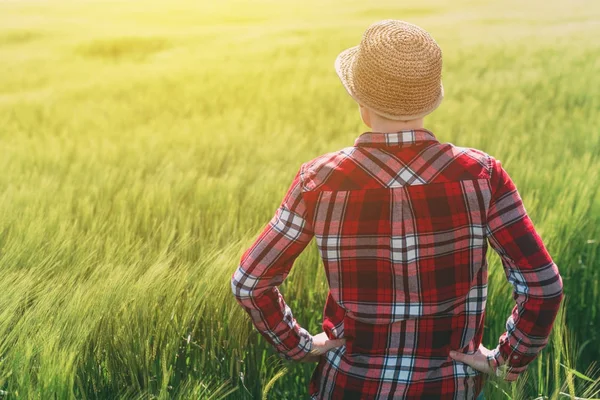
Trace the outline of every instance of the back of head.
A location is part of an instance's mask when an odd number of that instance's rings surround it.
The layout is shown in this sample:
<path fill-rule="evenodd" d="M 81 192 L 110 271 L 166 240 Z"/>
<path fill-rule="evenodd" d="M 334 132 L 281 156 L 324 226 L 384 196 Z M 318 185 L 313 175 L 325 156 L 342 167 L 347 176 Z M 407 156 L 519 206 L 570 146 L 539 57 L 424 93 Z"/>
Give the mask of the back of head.
<path fill-rule="evenodd" d="M 335 69 L 346 90 L 358 102 L 370 108 L 380 115 L 391 120 L 408 120 L 420 118 L 434 111 L 441 103 L 444 93 L 441 77 L 442 67 L 442 50 L 428 32 L 413 24 L 401 20 L 386 19 L 373 24 L 365 31 L 359 44 L 341 52 L 335 60 Z"/>

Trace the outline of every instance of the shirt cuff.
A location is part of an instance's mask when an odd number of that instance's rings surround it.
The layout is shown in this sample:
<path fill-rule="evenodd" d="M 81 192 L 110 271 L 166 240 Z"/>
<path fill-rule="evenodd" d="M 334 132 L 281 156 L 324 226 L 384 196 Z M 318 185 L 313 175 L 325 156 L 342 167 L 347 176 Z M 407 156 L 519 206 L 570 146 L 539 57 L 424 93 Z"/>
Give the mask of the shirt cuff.
<path fill-rule="evenodd" d="M 516 365 L 511 365 L 510 353 L 507 353 L 500 343 L 496 348 L 491 351 L 487 356 L 489 364 L 492 368 L 495 375 L 502 378 L 506 381 L 514 381 L 527 369 L 527 365 L 523 366 L 519 366 L 518 364 L 520 357 L 519 355 L 513 355 L 515 361 L 517 361 Z"/>
<path fill-rule="evenodd" d="M 504 359 L 501 354 L 499 346 L 498 345 L 495 349 L 491 350 L 491 352 L 487 355 L 488 363 L 492 369 L 494 374 L 495 375 L 499 376 L 500 372 L 499 371 L 500 366 L 504 364 Z"/>
<path fill-rule="evenodd" d="M 281 357 L 289 361 L 298 361 L 300 360 L 309 354 L 313 347 L 313 336 L 307 330 L 303 328 L 299 328 L 298 334 L 300 339 L 298 345 L 294 348 L 288 351 L 280 351 L 279 353 Z"/>

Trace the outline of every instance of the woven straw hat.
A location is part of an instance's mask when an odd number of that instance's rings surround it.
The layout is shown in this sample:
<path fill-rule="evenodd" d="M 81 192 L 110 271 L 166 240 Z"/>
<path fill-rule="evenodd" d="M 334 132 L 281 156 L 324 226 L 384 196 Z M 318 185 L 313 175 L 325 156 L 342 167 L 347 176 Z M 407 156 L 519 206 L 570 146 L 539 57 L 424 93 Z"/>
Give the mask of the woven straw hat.
<path fill-rule="evenodd" d="M 334 65 L 339 78 L 350 95 L 359 103 L 373 109 L 376 113 L 393 120 L 407 120 L 419 118 L 434 111 L 441 104 L 444 94 L 441 78 L 442 66 L 442 52 L 435 40 L 423 29 L 413 24 L 398 20 L 388 19 L 371 24 L 364 33 L 360 44 L 342 51 L 337 57 Z"/>

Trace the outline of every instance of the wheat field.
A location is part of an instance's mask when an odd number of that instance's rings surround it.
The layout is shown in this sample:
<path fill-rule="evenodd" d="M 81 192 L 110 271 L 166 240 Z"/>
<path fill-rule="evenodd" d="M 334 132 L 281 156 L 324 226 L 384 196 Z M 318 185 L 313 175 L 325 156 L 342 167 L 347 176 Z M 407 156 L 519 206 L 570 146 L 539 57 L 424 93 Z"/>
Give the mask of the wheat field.
<path fill-rule="evenodd" d="M 0 9 L 0 399 L 219 399 L 306 399 L 308 381 L 316 364 L 292 363 L 280 359 L 255 330 L 232 296 L 229 280 L 243 252 L 270 219 L 300 164 L 319 155 L 351 145 L 359 134 L 369 129 L 360 122 L 357 106 L 342 88 L 332 66 L 338 52 L 357 43 L 368 24 L 387 17 L 406 20 L 426 28 L 443 48 L 445 101 L 424 123 L 442 141 L 480 149 L 500 159 L 518 187 L 530 216 L 564 277 L 565 301 L 548 345 L 522 378 L 512 385 L 492 378 L 485 387 L 486 399 L 599 398 L 600 391 L 600 270 L 600 3 L 596 1 L 391 1 L 321 0 L 191 1 L 3 0 Z M 327 285 L 315 242 L 311 242 L 280 289 L 298 321 L 313 334 L 319 333 Z M 511 290 L 496 254 L 489 253 L 490 277 L 484 345 L 494 347 L 512 307 Z"/>

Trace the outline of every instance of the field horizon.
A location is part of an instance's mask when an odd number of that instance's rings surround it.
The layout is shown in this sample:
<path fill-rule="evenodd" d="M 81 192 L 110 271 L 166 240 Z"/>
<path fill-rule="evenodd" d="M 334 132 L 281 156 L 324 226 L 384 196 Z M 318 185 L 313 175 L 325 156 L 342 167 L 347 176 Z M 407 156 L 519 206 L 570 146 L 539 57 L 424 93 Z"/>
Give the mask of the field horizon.
<path fill-rule="evenodd" d="M 0 1 L 0 287 L 0 398 L 167 399 L 288 399 L 307 398 L 307 385 L 315 365 L 282 361 L 255 330 L 230 291 L 230 279 L 243 253 L 270 219 L 301 163 L 350 145 L 368 128 L 361 123 L 357 106 L 342 87 L 332 65 L 339 52 L 358 43 L 369 23 L 388 18 L 403 19 L 427 29 L 442 48 L 445 99 L 424 124 L 440 141 L 479 149 L 499 158 L 517 186 L 529 214 L 563 276 L 565 299 L 549 344 L 514 385 L 492 378 L 485 386 L 486 399 L 600 398 L 600 166 L 600 41 L 600 2 L 587 1 L 440 1 L 288 1 L 138 1 Z M 299 323 L 313 334 L 321 332 L 322 313 L 328 287 L 314 240 L 300 257 L 280 289 Z M 489 248 L 489 286 L 484 345 L 494 348 L 514 303 L 498 256 Z"/>

